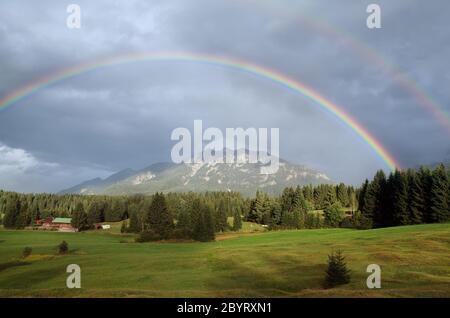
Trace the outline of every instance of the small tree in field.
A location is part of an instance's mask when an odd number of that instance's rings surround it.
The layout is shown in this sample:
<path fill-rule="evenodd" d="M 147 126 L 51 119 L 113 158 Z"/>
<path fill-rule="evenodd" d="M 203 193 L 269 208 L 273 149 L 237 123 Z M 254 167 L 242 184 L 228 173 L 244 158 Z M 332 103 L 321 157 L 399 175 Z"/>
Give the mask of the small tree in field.
<path fill-rule="evenodd" d="M 26 258 L 31 255 L 32 251 L 32 248 L 30 247 L 25 247 L 22 253 L 23 258 Z"/>
<path fill-rule="evenodd" d="M 325 288 L 332 288 L 339 285 L 348 284 L 350 281 L 350 271 L 348 270 L 344 261 L 345 258 L 342 255 L 341 251 L 338 251 L 328 256 L 328 267 L 326 271 L 325 284 Z"/>
<path fill-rule="evenodd" d="M 58 246 L 58 250 L 59 254 L 64 254 L 68 253 L 69 248 L 68 247 L 68 243 L 66 241 L 62 241 Z"/>

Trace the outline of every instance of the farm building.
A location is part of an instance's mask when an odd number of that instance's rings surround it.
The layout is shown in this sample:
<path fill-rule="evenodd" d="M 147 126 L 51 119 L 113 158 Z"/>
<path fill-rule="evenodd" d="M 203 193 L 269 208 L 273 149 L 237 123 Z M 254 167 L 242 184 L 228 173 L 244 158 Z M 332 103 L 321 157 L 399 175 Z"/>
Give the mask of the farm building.
<path fill-rule="evenodd" d="M 96 223 L 94 226 L 95 229 L 97 230 L 104 229 L 102 230 L 109 229 L 112 227 L 108 224 L 106 224 Z"/>
<path fill-rule="evenodd" d="M 41 225 L 39 229 L 46 230 L 55 230 L 63 232 L 74 232 L 78 231 L 76 228 L 72 227 L 71 222 L 71 218 L 67 218 L 58 217 L 54 218 L 47 218 L 43 220 L 37 220 L 36 223 L 37 225 Z"/>

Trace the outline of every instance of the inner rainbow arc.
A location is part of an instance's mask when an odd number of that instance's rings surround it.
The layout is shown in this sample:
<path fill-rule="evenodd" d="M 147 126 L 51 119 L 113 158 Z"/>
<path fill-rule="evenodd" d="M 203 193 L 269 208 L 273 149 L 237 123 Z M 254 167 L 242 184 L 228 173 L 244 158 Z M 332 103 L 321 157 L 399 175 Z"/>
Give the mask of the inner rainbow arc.
<path fill-rule="evenodd" d="M 310 87 L 292 78 L 277 71 L 239 59 L 222 56 L 185 52 L 143 52 L 116 56 L 92 62 L 76 65 L 72 67 L 64 69 L 58 72 L 42 78 L 12 92 L 0 100 L 0 110 L 5 109 L 11 106 L 23 98 L 60 81 L 70 78 L 104 67 L 142 61 L 175 61 L 198 62 L 210 64 L 218 66 L 226 67 L 245 72 L 268 79 L 300 94 L 316 103 L 323 110 L 334 115 L 337 119 L 343 123 L 358 135 L 386 165 L 391 170 L 400 169 L 401 167 L 397 160 L 393 156 L 384 146 L 355 119 L 348 114 L 340 107 Z"/>

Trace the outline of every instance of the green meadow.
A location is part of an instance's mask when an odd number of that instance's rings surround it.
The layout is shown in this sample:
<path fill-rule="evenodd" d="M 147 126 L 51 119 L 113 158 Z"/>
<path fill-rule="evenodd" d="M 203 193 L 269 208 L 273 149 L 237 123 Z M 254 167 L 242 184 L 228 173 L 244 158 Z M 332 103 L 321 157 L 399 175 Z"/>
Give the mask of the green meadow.
<path fill-rule="evenodd" d="M 450 224 L 431 224 L 370 230 L 328 229 L 267 232 L 261 229 L 246 233 L 232 233 L 218 236 L 216 242 L 204 243 L 183 242 L 135 243 L 132 235 L 119 234 L 119 225 L 114 225 L 110 232 L 63 233 L 38 231 L 0 230 L 0 296 L 5 297 L 450 297 Z M 351 271 L 351 284 L 327 290 L 322 287 L 328 253 L 338 249 L 343 251 L 348 266 Z M 366 287 L 366 266 L 373 263 L 380 265 L 382 270 L 382 289 L 371 290 Z M 70 264 L 78 264 L 81 268 L 81 289 L 67 289 L 66 284 L 66 267 Z M 66 255 L 58 255 L 56 246 L 63 240 L 69 243 L 70 252 Z M 22 251 L 27 245 L 33 249 L 31 256 L 22 259 Z"/>

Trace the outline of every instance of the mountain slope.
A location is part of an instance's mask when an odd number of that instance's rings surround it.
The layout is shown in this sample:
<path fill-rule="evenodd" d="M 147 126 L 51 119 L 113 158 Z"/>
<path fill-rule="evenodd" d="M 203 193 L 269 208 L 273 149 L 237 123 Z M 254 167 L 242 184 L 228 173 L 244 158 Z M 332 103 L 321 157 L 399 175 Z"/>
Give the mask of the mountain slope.
<path fill-rule="evenodd" d="M 249 196 L 254 194 L 258 189 L 271 194 L 279 194 L 285 187 L 310 184 L 332 183 L 330 179 L 324 174 L 301 165 L 291 164 L 281 159 L 278 173 L 267 175 L 260 174 L 261 164 L 247 163 L 199 163 L 187 164 L 157 163 L 138 171 L 128 169 L 120 172 L 104 180 L 100 179 L 95 179 L 62 191 L 60 193 L 101 194 L 107 194 L 116 195 L 141 193 L 148 194 L 158 191 L 169 192 L 180 192 L 195 191 L 199 192 L 210 191 L 236 191 Z"/>

